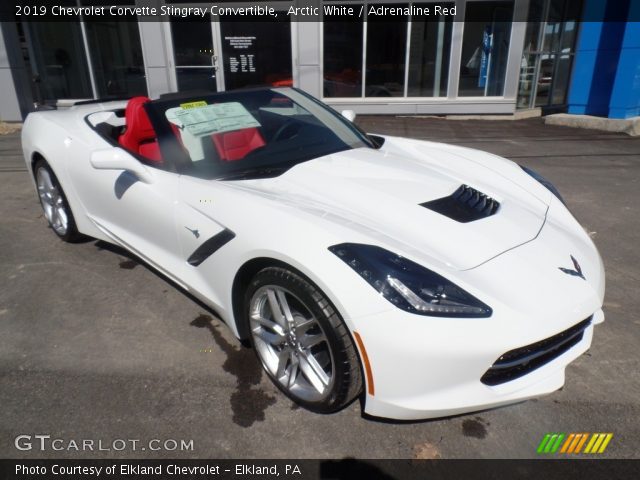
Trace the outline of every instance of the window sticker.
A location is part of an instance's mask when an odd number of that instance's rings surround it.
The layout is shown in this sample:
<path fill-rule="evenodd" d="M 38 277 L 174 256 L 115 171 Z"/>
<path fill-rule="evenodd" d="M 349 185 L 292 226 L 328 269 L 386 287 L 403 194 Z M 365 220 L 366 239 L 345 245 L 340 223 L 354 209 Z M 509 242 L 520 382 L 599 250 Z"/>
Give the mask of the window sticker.
<path fill-rule="evenodd" d="M 167 119 L 180 126 L 190 134 L 197 137 L 209 135 L 216 133 L 231 131 L 254 127 L 261 127 L 260 123 L 256 120 L 242 104 L 238 102 L 231 102 L 211 105 L 197 106 L 191 106 L 187 108 L 171 109 L 167 112 Z M 169 116 L 170 111 L 173 118 Z"/>
<path fill-rule="evenodd" d="M 177 127 L 176 133 L 178 136 L 181 143 L 187 150 L 192 161 L 197 161 L 204 160 L 205 157 L 200 138 L 189 133 L 185 128 L 181 120 L 176 117 L 176 113 L 184 109 L 181 107 L 174 107 L 166 111 L 165 115 L 168 121 Z M 205 102 L 203 106 L 207 106 Z"/>
<path fill-rule="evenodd" d="M 181 109 L 187 109 L 205 106 L 207 106 L 207 105 L 206 101 L 195 101 L 191 102 L 180 104 Z"/>

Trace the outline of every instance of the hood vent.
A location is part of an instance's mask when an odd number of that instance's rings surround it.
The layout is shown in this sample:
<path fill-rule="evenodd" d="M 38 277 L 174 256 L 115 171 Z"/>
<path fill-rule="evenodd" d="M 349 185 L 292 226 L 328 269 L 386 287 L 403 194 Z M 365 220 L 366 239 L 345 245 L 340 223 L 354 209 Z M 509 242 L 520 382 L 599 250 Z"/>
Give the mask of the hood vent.
<path fill-rule="evenodd" d="M 500 204 L 495 200 L 467 185 L 461 185 L 458 189 L 449 196 L 426 202 L 420 205 L 424 207 L 441 214 L 458 222 L 465 223 L 488 217 L 496 213 L 499 208 Z"/>

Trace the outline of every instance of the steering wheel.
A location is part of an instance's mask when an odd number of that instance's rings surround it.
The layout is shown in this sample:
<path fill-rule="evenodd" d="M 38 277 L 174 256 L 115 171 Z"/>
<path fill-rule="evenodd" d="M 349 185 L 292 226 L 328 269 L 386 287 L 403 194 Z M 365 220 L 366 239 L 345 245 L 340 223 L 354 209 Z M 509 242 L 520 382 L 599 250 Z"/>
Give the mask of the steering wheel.
<path fill-rule="evenodd" d="M 299 130 L 299 126 L 296 121 L 289 119 L 282 125 L 281 125 L 273 136 L 271 142 L 277 142 L 283 139 L 287 138 L 291 138 Z M 288 132 L 291 134 L 288 136 L 284 136 Z"/>

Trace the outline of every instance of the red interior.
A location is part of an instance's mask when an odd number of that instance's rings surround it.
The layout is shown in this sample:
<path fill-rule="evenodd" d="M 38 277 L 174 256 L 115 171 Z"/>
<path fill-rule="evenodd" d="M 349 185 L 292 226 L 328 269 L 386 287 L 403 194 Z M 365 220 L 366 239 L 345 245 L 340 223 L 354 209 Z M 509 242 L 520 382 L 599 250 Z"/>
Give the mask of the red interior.
<path fill-rule="evenodd" d="M 162 160 L 155 132 L 144 108 L 144 104 L 150 101 L 149 97 L 138 96 L 130 99 L 127 104 L 125 112 L 126 130 L 119 138 L 119 144 L 128 150 L 138 154 L 154 162 L 161 162 Z"/>
<path fill-rule="evenodd" d="M 138 154 L 151 161 L 160 163 L 162 160 L 156 134 L 145 110 L 144 105 L 151 100 L 147 97 L 141 96 L 129 99 L 125 112 L 126 128 L 124 132 L 119 138 L 120 145 L 130 151 Z M 212 135 L 212 139 L 221 161 L 234 161 L 242 159 L 250 152 L 266 144 L 262 136 L 257 128 L 249 128 L 241 130 L 226 132 Z M 172 130 L 181 142 L 181 137 L 177 126 L 171 124 Z"/>
<path fill-rule="evenodd" d="M 257 128 L 254 127 L 241 130 L 220 133 L 212 135 L 212 139 L 221 160 L 226 161 L 233 161 L 242 159 L 250 152 L 260 147 L 265 145 L 265 141 Z"/>

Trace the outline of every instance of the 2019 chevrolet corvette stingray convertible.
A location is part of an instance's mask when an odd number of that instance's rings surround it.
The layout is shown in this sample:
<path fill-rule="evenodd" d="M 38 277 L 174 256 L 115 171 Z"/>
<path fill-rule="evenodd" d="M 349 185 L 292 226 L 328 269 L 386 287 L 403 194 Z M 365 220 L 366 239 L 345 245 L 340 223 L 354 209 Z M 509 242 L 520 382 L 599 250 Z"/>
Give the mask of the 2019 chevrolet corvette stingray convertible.
<path fill-rule="evenodd" d="M 300 90 L 286 87 L 185 95 L 173 94 L 154 100 L 138 96 L 127 101 L 84 102 L 66 110 L 30 113 L 24 125 L 22 138 L 25 159 L 49 224 L 57 236 L 69 242 L 84 234 L 126 248 L 214 309 L 238 338 L 250 340 L 269 378 L 291 399 L 314 412 L 334 412 L 362 394 L 366 414 L 399 419 L 438 417 L 510 403 L 554 391 L 563 385 L 566 366 L 589 348 L 595 325 L 603 321 L 604 269 L 594 243 L 570 213 L 554 186 L 532 171 L 495 155 L 456 146 L 364 133 L 349 120 Z"/>

